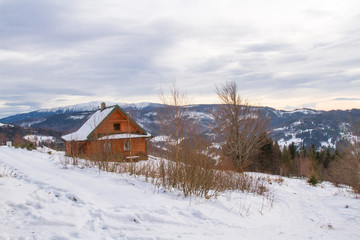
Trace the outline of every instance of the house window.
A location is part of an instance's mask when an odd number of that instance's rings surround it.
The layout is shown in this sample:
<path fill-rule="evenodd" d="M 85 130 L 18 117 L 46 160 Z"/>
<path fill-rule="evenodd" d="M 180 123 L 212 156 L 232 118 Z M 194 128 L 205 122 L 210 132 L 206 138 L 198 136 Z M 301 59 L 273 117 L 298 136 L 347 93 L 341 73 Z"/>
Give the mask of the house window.
<path fill-rule="evenodd" d="M 105 144 L 104 142 L 104 151 L 107 152 L 111 152 L 111 143 L 110 142 L 106 142 Z"/>
<path fill-rule="evenodd" d="M 131 150 L 131 146 L 129 141 L 125 141 L 127 142 L 124 142 L 124 151 L 130 151 Z"/>
<path fill-rule="evenodd" d="M 120 131 L 120 123 L 114 123 L 113 126 L 114 131 Z"/>

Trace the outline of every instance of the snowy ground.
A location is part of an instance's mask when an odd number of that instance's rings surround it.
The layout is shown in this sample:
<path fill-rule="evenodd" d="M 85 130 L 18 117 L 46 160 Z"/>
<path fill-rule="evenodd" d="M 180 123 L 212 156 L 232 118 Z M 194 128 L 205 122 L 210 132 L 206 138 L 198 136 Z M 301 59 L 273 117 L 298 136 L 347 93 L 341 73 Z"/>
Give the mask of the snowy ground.
<path fill-rule="evenodd" d="M 25 138 L 24 139 L 31 142 L 39 145 L 41 143 L 48 143 L 55 142 L 55 137 L 51 136 L 34 135 L 27 135 L 23 137 Z"/>
<path fill-rule="evenodd" d="M 101 172 L 94 168 L 65 167 L 62 163 L 64 159 L 63 153 L 56 152 L 52 153 L 33 151 L 4 147 L 0 147 L 0 240 L 9 239 L 196 239 L 360 239 L 360 199 L 346 188 L 337 188 L 328 183 L 324 183 L 316 187 L 309 186 L 305 180 L 284 178 L 282 183 L 274 181 L 270 186 L 272 197 L 266 198 L 247 193 L 235 192 L 227 192 L 215 199 L 185 199 L 177 192 L 164 192 L 147 183 L 127 175 Z"/>

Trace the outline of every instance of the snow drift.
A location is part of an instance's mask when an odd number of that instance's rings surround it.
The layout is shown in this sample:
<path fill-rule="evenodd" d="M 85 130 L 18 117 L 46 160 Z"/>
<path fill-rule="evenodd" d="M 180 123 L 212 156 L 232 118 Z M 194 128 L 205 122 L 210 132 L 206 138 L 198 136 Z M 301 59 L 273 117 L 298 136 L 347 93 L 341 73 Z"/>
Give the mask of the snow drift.
<path fill-rule="evenodd" d="M 290 179 L 264 175 L 271 183 L 272 199 L 266 199 L 262 196 L 237 191 L 225 192 L 216 199 L 184 198 L 176 190 L 169 192 L 142 181 L 127 174 L 117 174 L 99 171 L 95 168 L 82 168 L 64 164 L 65 157 L 62 152 L 56 152 L 49 149 L 41 149 L 34 151 L 4 147 L 0 147 L 0 239 L 177 239 L 327 239 L 360 239 L 360 204 L 359 195 L 352 194 L 349 188 L 337 188 L 329 183 L 325 182 L 316 187 L 309 186 L 304 179 Z"/>

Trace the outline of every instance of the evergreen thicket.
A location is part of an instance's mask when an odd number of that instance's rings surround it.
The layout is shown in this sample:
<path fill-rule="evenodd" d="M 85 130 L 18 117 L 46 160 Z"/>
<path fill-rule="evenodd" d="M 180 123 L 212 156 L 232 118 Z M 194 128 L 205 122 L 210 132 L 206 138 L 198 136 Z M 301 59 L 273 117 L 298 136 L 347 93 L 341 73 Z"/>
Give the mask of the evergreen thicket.
<path fill-rule="evenodd" d="M 331 163 L 340 157 L 340 151 L 329 148 L 319 150 L 315 149 L 315 144 L 308 148 L 303 146 L 298 149 L 294 142 L 287 146 L 283 146 L 282 150 L 277 142 L 266 136 L 263 137 L 266 138 L 266 144 L 262 146 L 258 152 L 257 156 L 253 158 L 253 163 L 248 170 L 251 171 L 261 172 L 289 176 L 295 176 L 308 177 L 315 176 L 319 179 L 327 179 L 327 171 Z"/>

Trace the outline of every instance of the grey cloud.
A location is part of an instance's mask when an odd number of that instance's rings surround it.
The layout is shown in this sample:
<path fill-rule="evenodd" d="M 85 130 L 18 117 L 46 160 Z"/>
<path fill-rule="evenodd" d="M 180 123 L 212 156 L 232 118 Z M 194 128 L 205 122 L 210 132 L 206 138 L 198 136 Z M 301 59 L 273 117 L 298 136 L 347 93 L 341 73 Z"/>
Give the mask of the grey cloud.
<path fill-rule="evenodd" d="M 64 94 L 71 95 L 90 96 L 94 94 L 89 93 L 89 92 L 71 88 L 59 88 L 55 86 L 53 87 L 38 86 L 34 85 L 24 84 L 24 85 L 13 87 L 9 87 L 5 89 L 1 89 L 0 92 L 2 96 L 0 96 L 0 100 L 2 99 L 6 100 L 7 99 L 14 100 L 18 97 L 14 97 L 13 94 L 18 96 L 21 98 L 25 98 L 23 97 L 31 95 L 33 96 L 39 94 L 43 94 L 47 95 L 49 94 L 56 95 L 60 95 Z M 17 95 L 20 94 L 22 95 Z"/>
<path fill-rule="evenodd" d="M 56 5 L 54 0 L 51 4 L 49 1 L 21 1 L 14 0 L 10 1 L 6 1 L 0 4 L 0 35 L 1 39 L 0 42 L 1 46 L 6 47 L 13 46 L 24 41 L 29 41 L 35 43 L 44 43 L 46 39 L 53 35 L 57 35 L 57 32 L 59 20 L 59 14 L 62 8 L 60 5 Z M 17 47 L 30 47 L 21 45 Z"/>
<path fill-rule="evenodd" d="M 245 52 L 266 52 L 275 51 L 291 49 L 289 48 L 292 46 L 286 43 L 273 43 L 269 42 L 267 43 L 255 44 L 251 45 L 245 49 Z"/>
<path fill-rule="evenodd" d="M 237 62 L 235 61 L 233 56 L 219 56 L 219 57 L 207 59 L 207 60 L 202 62 L 198 64 L 192 64 L 195 66 L 192 66 L 188 69 L 191 71 L 201 73 L 212 72 L 220 70 L 230 63 L 235 62 Z"/>
<path fill-rule="evenodd" d="M 287 110 L 292 110 L 296 108 L 296 107 L 288 105 L 287 105 L 282 109 Z"/>
<path fill-rule="evenodd" d="M 153 60 L 163 49 L 172 44 L 172 37 L 170 33 L 159 35 L 160 27 L 158 23 L 154 23 L 156 31 L 146 31 L 137 34 L 131 33 L 127 33 L 121 36 L 111 36 L 116 40 L 109 45 L 104 46 L 90 45 L 88 47 L 93 49 L 84 55 L 66 58 L 55 64 L 51 64 L 52 59 L 30 63 L 14 62 L 0 62 L 3 78 L 13 80 L 19 83 L 14 89 L 25 90 L 36 92 L 44 92 L 57 94 L 62 93 L 82 95 L 94 95 L 100 91 L 106 92 L 110 94 L 116 90 L 118 94 L 124 95 L 128 94 L 132 91 L 125 91 L 126 88 L 133 88 L 135 92 L 139 92 L 148 93 L 152 91 L 153 81 L 159 78 L 159 69 L 153 64 Z M 44 90 L 35 86 L 44 83 L 55 86 L 64 85 L 71 86 L 72 89 L 63 89 L 57 88 Z M 18 88 L 25 81 L 31 81 L 34 85 L 29 85 Z M 163 24 L 162 29 L 170 29 L 170 27 Z M 132 87 L 137 83 L 141 88 Z M 75 90 L 73 89 L 84 89 L 83 91 Z M 99 37 L 100 43 L 103 37 Z"/>
<path fill-rule="evenodd" d="M 286 88 L 308 88 L 330 90 L 335 91 L 333 90 L 348 89 L 349 85 L 354 78 L 352 76 L 348 76 L 344 74 L 340 71 L 329 71 L 327 72 L 317 72 L 301 73 L 295 74 L 290 76 L 278 77 L 274 79 L 275 83 L 278 83 L 277 87 Z"/>
<path fill-rule="evenodd" d="M 185 27 L 168 19 L 161 19 L 138 26 L 130 28 L 125 23 L 121 22 L 112 26 L 102 24 L 97 22 L 91 25 L 86 23 L 70 22 L 62 16 L 67 9 L 62 6 L 42 2 L 26 3 L 22 5 L 21 11 L 26 12 L 21 20 L 16 19 L 16 7 L 20 2 L 16 1 L 3 6 L 1 12 L 7 12 L 11 27 L 3 36 L 8 38 L 13 36 L 17 41 L 13 45 L 7 41 L 9 49 L 25 46 L 30 49 L 49 51 L 74 50 L 80 54 L 76 56 L 67 56 L 62 59 L 47 59 L 29 63 L 15 62 L 0 62 L 0 69 L 4 69 L 3 75 L 5 79 L 13 80 L 18 83 L 15 89 L 36 93 L 83 95 L 115 95 L 126 96 L 137 94 L 154 95 L 154 82 L 158 82 L 164 73 L 168 74 L 174 70 L 154 65 L 154 59 L 164 50 L 171 46 L 177 41 L 179 36 L 188 37 L 192 34 L 201 36 L 199 32 L 189 26 Z M 205 72 L 223 67 L 220 60 L 204 63 L 191 71 Z M 57 86 L 59 82 L 63 85 L 70 86 L 74 89 L 84 89 L 85 93 L 78 93 L 70 89 L 54 89 L 33 87 L 45 82 Z M 32 82 L 34 86 L 17 87 L 27 81 Z M 227 29 L 219 28 L 219 30 L 225 31 Z M 10 84 L 8 91 L 12 91 Z"/>
<path fill-rule="evenodd" d="M 0 115 L 0 119 L 3 118 L 17 114 L 31 111 L 36 109 L 23 108 L 25 107 L 22 106 L 18 106 L 14 107 L 1 107 Z"/>
<path fill-rule="evenodd" d="M 271 84 L 271 82 L 273 79 L 274 78 L 272 73 L 266 72 L 253 72 L 248 74 L 247 74 L 238 78 L 239 83 L 243 84 L 253 85 L 253 87 L 258 88 L 259 86 L 259 85 L 255 83 L 258 83 L 260 82 L 265 85 Z"/>
<path fill-rule="evenodd" d="M 139 16 L 127 16 L 111 19 L 87 16 L 92 21 L 86 21 L 78 17 L 84 12 L 79 12 L 72 4 L 61 1 L 25 1 L 11 0 L 0 3 L 0 49 L 27 54 L 27 59 L 10 58 L 0 61 L 0 74 L 1 78 L 0 101 L 10 103 L 15 110 L 15 103 L 27 103 L 29 108 L 36 107 L 36 101 L 42 102 L 48 99 L 61 98 L 65 95 L 88 96 L 98 99 L 104 96 L 116 99 L 138 96 L 143 98 L 156 95 L 156 90 L 160 83 L 167 83 L 176 78 L 194 94 L 212 94 L 215 82 L 230 80 L 238 81 L 241 90 L 256 92 L 260 89 L 265 89 L 268 94 L 283 94 L 284 88 L 286 92 L 295 91 L 299 88 L 315 88 L 327 91 L 345 91 L 351 81 L 356 80 L 354 76 L 348 76 L 343 73 L 348 69 L 360 65 L 360 59 L 355 55 L 343 53 L 343 49 L 358 49 L 358 34 L 348 34 L 358 32 L 358 26 L 344 30 L 343 41 L 327 42 L 326 37 L 324 42 L 313 42 L 314 48 L 309 51 L 301 51 L 305 45 L 292 45 L 286 42 L 265 40 L 258 37 L 257 29 L 250 24 L 220 22 L 204 24 L 180 20 L 176 18 L 172 19 L 171 12 L 165 18 L 147 18 L 143 19 Z M 194 48 L 189 53 L 178 52 L 181 63 L 189 55 L 195 55 L 198 62 L 190 61 L 180 66 L 159 65 L 158 58 L 167 54 L 167 50 L 172 51 L 174 46 L 188 50 L 181 45 L 189 41 L 203 43 L 205 47 L 200 51 L 209 50 L 211 58 L 201 58 Z M 315 10 L 306 13 L 321 18 L 322 13 Z M 171 56 L 171 61 L 178 61 L 177 56 Z M 293 75 L 283 75 L 278 72 L 289 72 Z M 275 51 L 280 54 L 267 54 Z M 212 52 L 214 46 L 218 48 Z M 119 10 L 120 16 L 123 10 Z"/>
<path fill-rule="evenodd" d="M 0 108 L 1 109 L 0 114 L 0 119 L 9 116 L 14 115 L 20 113 L 28 112 L 38 110 L 41 106 L 41 102 L 39 101 L 22 101 L 19 99 L 18 101 L 8 102 L 7 102 L 3 105 L 5 106 Z"/>
<path fill-rule="evenodd" d="M 31 109 L 37 109 L 41 107 L 41 102 L 37 101 L 14 101 L 10 102 L 5 102 L 4 106 L 5 105 L 11 107 L 16 107 L 20 105 L 21 106 L 26 106 Z"/>
<path fill-rule="evenodd" d="M 232 69 L 234 70 L 230 70 L 230 75 L 232 75 L 234 77 L 240 77 L 246 74 L 249 74 L 253 72 L 251 70 L 239 69 Z"/>
<path fill-rule="evenodd" d="M 74 95 L 87 96 L 91 94 L 80 90 L 68 88 L 52 88 L 40 87 L 29 85 L 23 85 L 25 86 L 2 88 L 0 90 L 0 102 L 3 102 L 4 107 L 0 107 L 0 118 L 8 116 L 16 113 L 33 111 L 42 108 L 49 100 L 58 96 L 67 95 Z"/>
<path fill-rule="evenodd" d="M 360 98 L 349 98 L 343 97 L 345 98 L 335 98 L 332 100 L 339 101 L 360 101 Z"/>
<path fill-rule="evenodd" d="M 327 66 L 332 66 L 336 67 L 343 66 L 353 66 L 358 67 L 360 64 L 360 57 L 351 57 L 350 59 L 335 61 L 337 62 L 333 62 Z"/>
<path fill-rule="evenodd" d="M 316 103 L 312 102 L 304 104 L 301 105 L 302 108 L 310 108 L 315 109 L 317 105 Z"/>
<path fill-rule="evenodd" d="M 334 43 L 330 42 L 318 42 L 313 45 L 313 49 L 324 48 L 330 48 L 334 46 Z"/>
<path fill-rule="evenodd" d="M 304 55 L 300 54 L 290 54 L 292 55 L 287 55 L 285 56 L 280 58 L 278 62 L 281 63 L 289 63 L 300 62 L 304 62 L 308 60 L 309 60 L 309 56 Z"/>
<path fill-rule="evenodd" d="M 328 12 L 323 10 L 315 9 L 308 9 L 304 11 L 304 14 L 308 17 L 327 17 L 331 16 L 331 13 Z"/>
<path fill-rule="evenodd" d="M 45 1 L 19 1 L 15 0 L 13 1 L 6 1 L 1 3 L 0 8 L 0 20 L 3 24 L 1 26 L 3 30 L 7 30 L 6 34 L 13 33 L 24 34 L 44 31 L 44 29 L 51 29 L 54 25 L 52 19 L 54 19 L 54 13 L 56 13 L 54 6 Z"/>
<path fill-rule="evenodd" d="M 8 116 L 17 113 L 33 111 L 41 108 L 51 99 L 57 96 L 68 95 L 78 95 L 82 96 L 89 95 L 88 93 L 78 90 L 69 88 L 53 88 L 39 87 L 28 85 L 24 85 L 24 86 L 13 88 L 0 89 L 0 101 L 3 102 L 4 107 L 1 107 L 0 118 Z"/>

